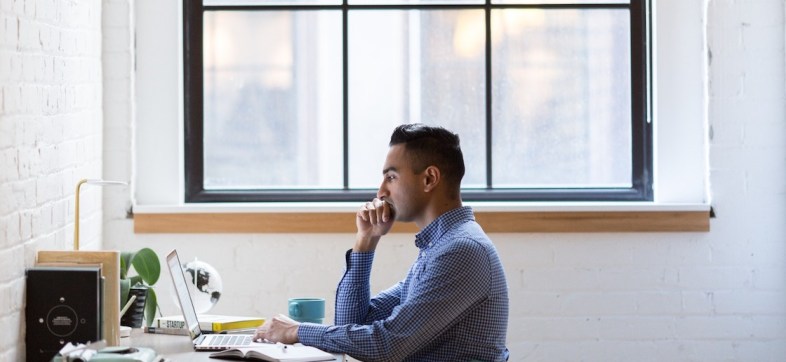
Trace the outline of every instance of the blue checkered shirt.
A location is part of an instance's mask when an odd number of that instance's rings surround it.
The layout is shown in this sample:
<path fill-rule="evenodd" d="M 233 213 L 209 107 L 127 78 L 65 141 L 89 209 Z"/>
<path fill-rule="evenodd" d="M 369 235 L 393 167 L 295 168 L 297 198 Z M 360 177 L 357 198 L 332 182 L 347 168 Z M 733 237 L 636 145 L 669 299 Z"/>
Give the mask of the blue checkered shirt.
<path fill-rule="evenodd" d="M 505 344 L 508 315 L 508 296 L 505 275 L 495 247 L 474 219 L 473 211 L 468 207 L 461 207 L 443 214 L 416 235 L 415 245 L 420 249 L 419 254 L 404 280 L 370 299 L 369 279 L 374 253 L 356 253 L 348 251 L 346 257 L 346 271 L 337 289 L 335 325 L 331 326 L 308 323 L 301 324 L 298 330 L 298 337 L 301 343 L 328 351 L 347 354 L 364 361 L 505 361 L 509 357 Z"/>

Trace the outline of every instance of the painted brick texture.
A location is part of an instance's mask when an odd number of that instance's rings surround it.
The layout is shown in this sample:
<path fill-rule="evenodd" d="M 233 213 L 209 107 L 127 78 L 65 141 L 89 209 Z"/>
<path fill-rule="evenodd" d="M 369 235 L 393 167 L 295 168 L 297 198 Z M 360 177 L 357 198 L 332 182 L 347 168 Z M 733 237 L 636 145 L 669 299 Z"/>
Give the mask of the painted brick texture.
<path fill-rule="evenodd" d="M 780 361 L 786 354 L 786 162 L 786 65 L 783 0 L 705 0 L 706 44 L 707 69 L 707 79 L 710 195 L 717 215 L 708 233 L 616 234 L 492 234 L 506 269 L 512 302 L 507 344 L 515 361 Z M 23 359 L 23 268 L 30 265 L 36 248 L 69 248 L 72 230 L 73 186 L 77 179 L 104 166 L 106 178 L 133 177 L 134 117 L 133 40 L 133 2 L 120 0 L 97 2 L 0 0 L 0 251 L 0 329 L 19 332 L 18 337 L 0 341 L 0 361 Z M 322 296 L 328 299 L 328 320 L 332 319 L 333 290 L 341 272 L 343 252 L 352 245 L 352 235 L 135 235 L 123 214 L 129 198 L 129 191 L 104 192 L 104 214 L 100 212 L 101 193 L 85 189 L 82 227 L 90 246 L 97 246 L 102 226 L 106 247 L 128 249 L 150 246 L 161 255 L 176 247 L 186 261 L 197 257 L 215 266 L 223 274 L 224 295 L 212 313 L 254 313 L 264 315 L 286 311 L 284 296 Z M 411 236 L 392 235 L 380 245 L 372 278 L 372 292 L 394 284 L 415 257 Z M 165 315 L 177 313 L 166 283 L 159 283 L 159 294 Z M 102 144 L 102 88 L 105 137 Z"/>
<path fill-rule="evenodd" d="M 100 0 L 74 1 L 46 0 L 1 0 L 0 5 L 0 328 L 4 337 L 0 342 L 0 361 L 24 361 L 24 269 L 33 265 L 36 251 L 43 249 L 70 249 L 73 241 L 74 187 L 80 178 L 96 178 L 101 176 L 102 128 L 101 27 L 101 4 Z M 81 242 L 84 248 L 99 248 L 102 223 L 99 191 L 83 189 L 81 211 Z"/>

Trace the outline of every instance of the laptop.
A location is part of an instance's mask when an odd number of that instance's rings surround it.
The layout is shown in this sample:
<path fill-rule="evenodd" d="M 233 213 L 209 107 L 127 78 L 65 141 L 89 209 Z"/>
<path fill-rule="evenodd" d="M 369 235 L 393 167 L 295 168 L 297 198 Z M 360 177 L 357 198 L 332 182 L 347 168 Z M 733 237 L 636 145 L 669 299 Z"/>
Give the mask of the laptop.
<path fill-rule="evenodd" d="M 253 334 L 205 334 L 201 331 L 194 306 L 189 293 L 185 278 L 178 255 L 176 250 L 172 250 L 167 256 L 167 263 L 169 272 L 172 278 L 174 287 L 189 334 L 196 351 L 213 351 L 241 347 L 248 347 L 256 343 L 253 340 Z"/>

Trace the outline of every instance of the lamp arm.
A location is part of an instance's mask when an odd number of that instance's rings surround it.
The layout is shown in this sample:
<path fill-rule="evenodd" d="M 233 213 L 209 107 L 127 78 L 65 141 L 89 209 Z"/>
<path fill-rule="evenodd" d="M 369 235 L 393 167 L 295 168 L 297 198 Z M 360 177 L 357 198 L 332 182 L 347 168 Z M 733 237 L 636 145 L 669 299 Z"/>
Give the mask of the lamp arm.
<path fill-rule="evenodd" d="M 79 250 L 79 222 L 80 216 L 79 217 L 80 194 L 80 189 L 83 184 L 89 181 L 86 179 L 82 179 L 77 183 L 75 193 L 75 212 L 74 235 L 74 250 L 77 251 Z"/>
<path fill-rule="evenodd" d="M 74 235 L 74 250 L 77 251 L 79 250 L 79 220 L 80 190 L 82 185 L 87 183 L 88 184 L 105 186 L 108 185 L 128 185 L 128 182 L 116 181 L 105 180 L 99 179 L 83 179 L 78 182 L 76 186 L 75 197 L 75 212 Z"/>

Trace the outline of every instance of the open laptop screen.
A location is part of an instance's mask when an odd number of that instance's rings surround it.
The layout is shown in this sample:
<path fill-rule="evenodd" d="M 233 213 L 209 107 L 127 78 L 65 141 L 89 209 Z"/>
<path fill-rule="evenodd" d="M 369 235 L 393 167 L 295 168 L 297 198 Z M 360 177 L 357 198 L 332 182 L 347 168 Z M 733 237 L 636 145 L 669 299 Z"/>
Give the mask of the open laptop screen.
<path fill-rule="evenodd" d="M 174 250 L 167 255 L 168 268 L 172 278 L 176 294 L 190 334 L 192 339 L 201 334 L 201 330 L 199 330 L 199 325 L 196 313 L 191 300 L 186 281 L 176 250 Z"/>

